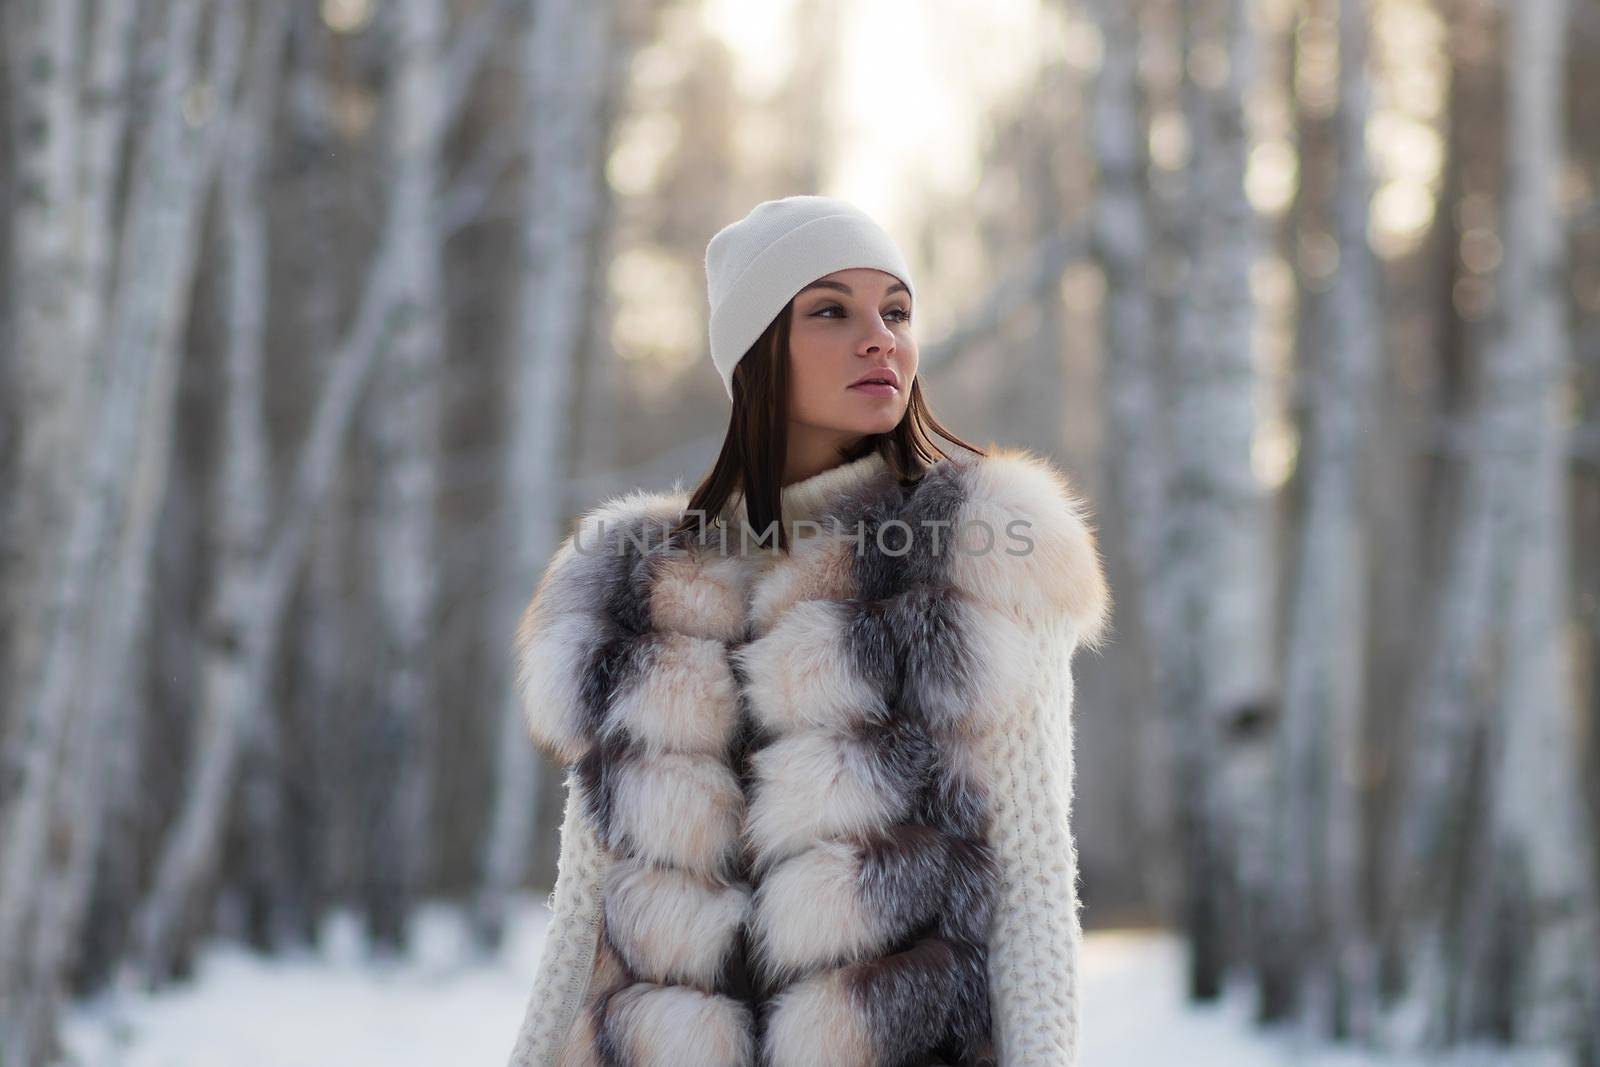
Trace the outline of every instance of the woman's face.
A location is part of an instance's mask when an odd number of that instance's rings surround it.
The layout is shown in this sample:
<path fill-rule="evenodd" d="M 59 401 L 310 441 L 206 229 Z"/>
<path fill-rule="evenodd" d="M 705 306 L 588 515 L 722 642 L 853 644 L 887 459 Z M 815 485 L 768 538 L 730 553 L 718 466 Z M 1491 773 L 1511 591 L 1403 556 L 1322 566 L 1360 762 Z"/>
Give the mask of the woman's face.
<path fill-rule="evenodd" d="M 899 423 L 905 412 L 919 359 L 911 325 L 911 298 L 904 285 L 894 275 L 872 268 L 851 268 L 827 274 L 794 296 L 790 332 L 790 414 L 792 427 L 845 441 L 864 435 L 887 432 Z M 864 379 L 887 379 L 888 384 L 856 384 Z"/>

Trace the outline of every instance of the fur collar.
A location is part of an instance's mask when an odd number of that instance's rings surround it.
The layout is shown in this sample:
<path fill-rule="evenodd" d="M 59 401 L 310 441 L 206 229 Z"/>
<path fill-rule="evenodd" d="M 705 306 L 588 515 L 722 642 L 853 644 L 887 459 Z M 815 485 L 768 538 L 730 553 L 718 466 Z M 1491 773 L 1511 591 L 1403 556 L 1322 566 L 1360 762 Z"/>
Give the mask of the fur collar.
<path fill-rule="evenodd" d="M 863 485 L 882 481 L 892 477 L 884 459 L 875 451 L 855 460 L 839 465 L 783 487 L 780 494 L 785 522 L 813 521 L 825 514 L 841 495 L 857 491 Z M 748 511 L 742 493 L 736 491 L 721 513 L 724 519 L 749 525 Z"/>
<path fill-rule="evenodd" d="M 920 484 L 940 485 L 962 497 L 957 528 L 971 531 L 967 545 L 974 551 L 954 553 L 954 580 L 970 594 L 990 604 L 1031 616 L 1062 611 L 1073 620 L 1080 645 L 1100 648 L 1108 634 L 1112 602 L 1086 500 L 1056 464 L 1028 449 L 990 445 L 985 455 L 948 457 L 933 464 Z M 663 528 L 683 514 L 690 492 L 677 484 L 663 492 L 637 489 L 606 498 L 581 515 L 553 557 L 517 629 L 513 648 L 520 661 L 540 621 L 555 612 L 584 606 L 572 602 L 572 593 L 599 578 L 596 565 L 602 545 L 614 545 L 619 531 Z M 786 522 L 819 521 L 841 510 L 844 501 L 892 487 L 896 481 L 884 461 L 873 453 L 784 487 L 781 498 Z M 737 492 L 722 517 L 746 520 L 743 498 Z M 981 530 L 994 532 L 994 551 L 980 552 Z M 730 537 L 730 552 L 738 541 Z"/>

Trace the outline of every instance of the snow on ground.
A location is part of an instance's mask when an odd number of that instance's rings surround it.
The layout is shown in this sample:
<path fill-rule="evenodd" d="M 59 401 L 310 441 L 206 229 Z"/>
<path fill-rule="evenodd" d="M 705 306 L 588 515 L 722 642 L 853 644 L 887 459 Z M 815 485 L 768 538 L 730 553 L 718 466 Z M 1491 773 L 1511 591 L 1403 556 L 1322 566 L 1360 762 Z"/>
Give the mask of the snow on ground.
<path fill-rule="evenodd" d="M 1491 1048 L 1431 1059 L 1389 1056 L 1305 1039 L 1284 1028 L 1269 1033 L 1250 1024 L 1251 1002 L 1237 992 L 1215 1005 L 1195 1006 L 1184 1003 L 1183 989 L 1188 960 L 1183 942 L 1172 933 L 1142 930 L 1089 933 L 1085 939 L 1083 964 L 1085 993 L 1082 1067 L 1490 1067 L 1567 1067 L 1565 1060 L 1508 1055 L 1506 1050 Z"/>
<path fill-rule="evenodd" d="M 213 945 L 201 955 L 194 982 L 154 994 L 105 994 L 74 1007 L 65 1026 L 68 1056 L 59 1067 L 430 1067 L 504 1067 L 520 1020 L 548 916 L 542 901 L 525 897 L 503 954 L 492 961 L 473 957 L 461 913 L 445 906 L 429 906 L 420 914 L 415 948 L 407 958 L 384 966 L 364 962 L 360 933 L 348 915 L 331 922 L 317 950 L 286 958 L 266 958 L 232 945 Z M 1181 942 L 1167 932 L 1091 932 L 1084 945 L 1084 1067 L 1426 1067 L 1421 1061 L 1376 1058 L 1364 1053 L 1299 1043 L 1284 1035 L 1265 1035 L 1248 1024 L 1248 1006 L 1239 996 L 1206 1008 L 1185 1007 L 1181 995 L 1185 956 Z M 1510 1067 L 1504 1052 L 1449 1060 L 1451 1067 Z"/>

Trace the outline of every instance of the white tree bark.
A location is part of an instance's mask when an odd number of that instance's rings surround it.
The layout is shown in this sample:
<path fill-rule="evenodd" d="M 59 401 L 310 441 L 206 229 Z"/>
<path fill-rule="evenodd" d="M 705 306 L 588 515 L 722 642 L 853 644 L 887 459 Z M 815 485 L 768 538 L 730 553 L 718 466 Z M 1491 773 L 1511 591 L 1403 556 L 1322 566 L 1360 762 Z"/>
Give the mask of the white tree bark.
<path fill-rule="evenodd" d="M 5 608 L 12 618 L 37 618 L 51 587 L 53 556 L 70 507 L 72 460 L 69 432 L 80 404 L 87 343 L 76 331 L 73 315 L 82 302 L 74 274 L 73 224 L 79 136 L 75 63 L 80 13 L 76 4 L 40 2 L 9 6 L 4 12 L 15 115 L 16 208 L 12 219 L 15 359 L 14 383 L 20 394 L 16 500 L 11 501 L 16 565 L 6 571 Z M 68 732 L 70 708 L 64 698 L 45 703 L 35 697 L 48 644 L 46 625 L 13 628 L 7 674 L 11 687 L 0 723 L 6 730 L 0 755 L 0 905 L 0 1035 L 23 1027 L 28 960 L 23 946 L 39 888 L 36 859 L 42 845 L 56 763 Z M 21 1037 L 4 1039 L 0 1054 L 20 1049 Z"/>
<path fill-rule="evenodd" d="M 1271 685 L 1267 582 L 1271 570 L 1258 564 L 1269 557 L 1263 496 L 1251 466 L 1255 390 L 1250 273 L 1256 250 L 1255 218 L 1244 192 L 1245 95 L 1250 83 L 1250 26 L 1242 0 L 1198 0 L 1184 9 L 1191 21 L 1183 105 L 1190 135 L 1186 292 L 1179 310 L 1177 348 L 1172 365 L 1174 458 L 1171 530 L 1161 571 L 1174 596 L 1170 706 L 1180 714 L 1175 738 L 1181 833 L 1185 849 L 1188 924 L 1194 943 L 1191 992 L 1215 996 L 1236 941 L 1252 940 L 1248 919 L 1265 903 L 1269 873 L 1266 778 L 1270 763 L 1263 719 Z M 1223 875 L 1236 870 L 1241 899 L 1226 899 Z"/>
<path fill-rule="evenodd" d="M 439 477 L 442 367 L 444 336 L 440 238 L 431 208 L 437 194 L 440 150 L 448 117 L 442 112 L 444 12 L 438 0 L 401 0 L 394 9 L 396 70 L 388 128 L 388 164 L 396 214 L 393 235 L 399 322 L 376 381 L 369 416 L 380 477 L 376 501 L 373 585 L 379 609 L 377 707 L 371 712 L 375 733 L 369 751 L 376 774 L 376 810 L 371 812 L 363 870 L 366 921 L 378 944 L 390 947 L 404 945 L 406 919 L 431 863 L 432 758 L 436 736 L 430 649 L 433 643 L 438 560 L 435 514 Z"/>
<path fill-rule="evenodd" d="M 1314 349 L 1302 354 L 1302 374 L 1308 378 L 1308 421 L 1300 451 L 1305 503 L 1290 593 L 1282 750 L 1284 796 L 1279 845 L 1284 863 L 1273 894 L 1286 938 L 1272 946 L 1305 1011 L 1324 1034 L 1345 1036 L 1351 1029 L 1354 1006 L 1369 1003 L 1374 991 L 1374 960 L 1360 911 L 1363 890 L 1360 778 L 1365 667 L 1367 548 L 1359 477 L 1366 457 L 1364 421 L 1375 407 L 1379 346 L 1374 266 L 1367 242 L 1369 179 L 1364 143 L 1367 117 L 1366 17 L 1364 0 L 1339 0 L 1339 99 L 1335 138 L 1338 164 L 1332 222 L 1340 255 L 1338 272 L 1306 335 Z"/>
<path fill-rule="evenodd" d="M 350 454 L 334 455 L 328 498 L 309 542 L 297 612 L 283 620 L 297 649 L 298 679 L 295 699 L 311 709 L 343 708 L 354 702 L 349 693 L 360 666 L 355 654 L 361 629 L 348 587 L 352 569 L 346 564 L 354 536 Z M 313 711 L 307 720 L 316 757 L 304 771 L 318 784 L 315 804 L 324 814 L 315 833 L 315 863 L 322 876 L 318 885 L 327 896 L 353 883 L 352 866 L 359 860 L 359 821 L 344 770 L 354 761 L 354 717 Z M 340 208 L 338 186 L 319 175 L 308 175 L 296 195 L 301 202 L 291 255 L 315 265 L 304 288 L 306 342 L 314 352 L 336 349 L 344 314 L 341 290 L 341 237 L 335 224 Z M 313 155 L 336 152 L 341 141 L 333 122 L 334 90 L 327 75 L 330 51 L 337 40 L 312 31 L 296 42 L 284 106 L 290 136 Z M 318 915 L 328 902 L 325 896 L 310 903 L 311 914 Z M 300 17 L 309 21 L 321 16 L 309 10 Z"/>
<path fill-rule="evenodd" d="M 79 0 L 28 0 L 7 5 L 3 13 L 10 80 L 15 191 L 11 222 L 12 260 L 15 411 L 19 420 L 16 463 L 17 491 L 11 501 L 12 544 L 7 546 L 18 562 L 5 571 L 0 604 L 11 618 L 29 617 L 42 597 L 50 549 L 65 521 L 73 456 L 71 427 L 80 423 L 90 337 L 79 317 L 88 301 L 79 271 L 79 160 L 83 141 L 77 69 L 81 12 Z M 13 685 L 7 704 L 14 709 L 40 668 L 43 632 L 39 627 L 15 627 L 6 668 Z M 49 739 L 34 728 L 27 732 L 47 748 Z M 11 714 L 0 716 L 0 726 L 10 722 Z"/>
<path fill-rule="evenodd" d="M 1106 521 L 1118 528 L 1112 545 L 1128 571 L 1120 612 L 1123 649 L 1143 652 L 1140 665 L 1151 673 L 1160 707 L 1134 724 L 1139 767 L 1153 778 L 1166 772 L 1164 732 L 1178 717 L 1170 671 L 1174 641 L 1171 586 L 1162 573 L 1172 455 L 1156 340 L 1154 294 L 1149 283 L 1154 241 L 1147 203 L 1148 155 L 1138 63 L 1141 42 L 1137 7 L 1117 0 L 1098 0 L 1095 13 L 1102 37 L 1101 62 L 1093 93 L 1092 136 L 1098 175 L 1093 221 L 1095 251 L 1105 279 L 1102 337 L 1102 378 L 1106 425 L 1104 457 L 1109 505 Z M 1144 864 L 1152 897 L 1171 906 L 1184 877 L 1173 848 L 1152 847 Z M 1170 820 L 1171 799 L 1155 789 L 1140 789 L 1141 821 L 1155 839 Z"/>
<path fill-rule="evenodd" d="M 46 871 L 51 887 L 43 894 L 34 928 L 33 985 L 55 1005 L 65 994 L 66 970 L 76 962 L 93 887 L 110 797 L 108 766 L 112 737 L 134 734 L 126 688 L 135 671 L 140 621 L 145 617 L 155 535 L 166 491 L 180 355 L 176 352 L 163 361 L 167 380 L 153 383 L 150 406 L 141 428 L 134 479 L 111 584 L 97 613 L 96 662 L 100 665 L 83 690 L 80 720 L 68 740 L 54 808 L 55 838 L 69 843 L 64 853 L 52 851 Z M 86 129 L 87 207 L 106 228 L 86 255 L 97 286 L 105 282 L 111 227 L 110 209 L 124 105 L 111 99 L 122 96 L 134 42 L 136 7 L 132 0 L 105 0 L 98 9 L 91 49 L 89 97 L 103 110 Z M 243 13 L 235 4 L 216 22 L 210 79 L 226 91 L 234 78 Z M 195 164 L 202 172 L 195 196 L 203 199 L 211 164 L 202 145 Z M 191 285 L 196 251 L 191 245 L 184 268 L 174 284 Z M 176 323 L 168 341 L 174 350 L 182 343 Z"/>
<path fill-rule="evenodd" d="M 290 11 L 279 4 L 260 8 L 252 40 L 250 73 L 236 119 L 230 125 L 230 150 L 222 178 L 222 212 L 227 326 L 223 366 L 225 419 L 222 428 L 222 449 L 214 495 L 216 507 L 213 592 L 200 638 L 201 692 L 226 691 L 229 679 L 247 672 L 246 644 L 240 636 L 251 628 L 276 625 L 276 620 L 251 618 L 247 613 L 258 604 L 252 596 L 268 550 L 274 481 L 265 412 L 266 388 L 264 365 L 270 291 L 268 273 L 270 241 L 265 218 L 263 171 L 269 149 Z M 274 766 L 274 725 L 258 714 L 248 716 L 245 750 L 261 757 L 246 764 L 240 787 L 252 877 L 274 885 L 284 878 L 277 779 L 263 780 L 262 766 Z"/>
<path fill-rule="evenodd" d="M 1467 918 L 1472 976 L 1510 1002 L 1493 1007 L 1510 1021 L 1520 1044 L 1567 1053 L 1600 1039 L 1600 1019 L 1596 1019 L 1600 908 L 1595 885 L 1595 844 L 1579 775 L 1581 742 L 1569 618 L 1569 427 L 1565 390 L 1572 354 L 1566 290 L 1566 231 L 1560 186 L 1566 157 L 1563 81 L 1570 29 L 1568 0 L 1528 0 L 1510 9 L 1503 267 L 1500 280 L 1502 332 L 1488 354 L 1484 384 L 1501 419 L 1496 449 L 1507 469 L 1495 571 L 1502 659 L 1491 739 L 1490 863 L 1472 874 L 1483 881 L 1482 906 Z M 1494 939 L 1509 947 L 1519 980 L 1509 982 L 1483 959 Z"/>
<path fill-rule="evenodd" d="M 179 350 L 196 251 L 198 219 L 208 171 L 211 123 L 180 111 L 180 98 L 191 82 L 201 3 L 193 0 L 172 7 L 163 35 L 167 67 L 130 179 L 118 272 L 89 394 L 91 432 L 67 482 L 70 507 L 42 588 L 39 668 L 23 684 L 18 721 L 23 727 L 25 761 L 18 790 L 4 818 L 6 832 L 0 862 L 0 1014 L 6 1018 L 4 1054 L 10 1062 L 27 1063 L 49 1051 L 53 990 L 21 976 L 57 965 L 35 951 L 59 952 L 65 891 L 74 893 L 47 847 L 54 817 L 68 822 L 87 813 L 54 810 L 69 731 L 77 731 L 77 760 L 104 725 L 95 715 L 110 708 L 98 686 L 114 686 L 125 677 L 142 605 L 150 543 L 164 490 Z M 212 47 L 213 71 L 227 95 L 230 56 L 224 17 Z M 41 940 L 24 949 L 29 924 L 35 924 Z M 40 913 L 45 876 L 51 879 L 48 907 Z M 97 173 L 104 182 L 110 163 L 102 158 Z M 98 148 L 106 148 L 106 130 L 97 129 Z M 71 832 L 93 834 L 92 826 L 73 826 Z M 84 661 L 97 664 L 94 673 L 80 670 Z M 80 308 L 93 294 L 78 293 Z"/>
<path fill-rule="evenodd" d="M 525 876 L 532 829 L 537 823 L 538 768 L 535 751 L 528 740 L 510 676 L 510 634 L 541 567 L 558 542 L 563 516 L 566 458 L 575 363 L 585 336 L 597 269 L 593 259 L 607 191 L 603 170 L 624 59 L 612 7 L 573 0 L 536 0 L 526 28 L 523 109 L 529 132 L 528 169 L 522 196 L 523 216 L 517 320 L 507 361 L 513 377 L 507 392 L 508 441 L 503 494 L 505 522 L 501 558 L 508 570 L 492 614 L 491 632 L 504 635 L 497 785 L 484 858 L 483 892 L 478 906 L 478 933 L 485 941 L 497 941 L 504 922 L 507 897 Z"/>

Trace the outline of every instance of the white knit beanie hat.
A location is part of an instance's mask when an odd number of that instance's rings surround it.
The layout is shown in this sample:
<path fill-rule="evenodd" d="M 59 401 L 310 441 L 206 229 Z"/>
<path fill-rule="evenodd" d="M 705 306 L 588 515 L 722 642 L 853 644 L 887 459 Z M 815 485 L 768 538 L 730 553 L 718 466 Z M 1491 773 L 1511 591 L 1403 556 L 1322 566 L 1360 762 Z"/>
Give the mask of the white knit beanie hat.
<path fill-rule="evenodd" d="M 712 360 L 732 400 L 732 377 L 737 363 L 793 296 L 811 282 L 834 271 L 851 268 L 875 268 L 892 274 L 905 284 L 914 309 L 914 285 L 902 251 L 885 230 L 864 211 L 841 199 L 810 195 L 795 195 L 760 203 L 743 218 L 726 226 L 713 236 L 707 247 L 705 261 L 710 309 L 710 343 Z"/>

